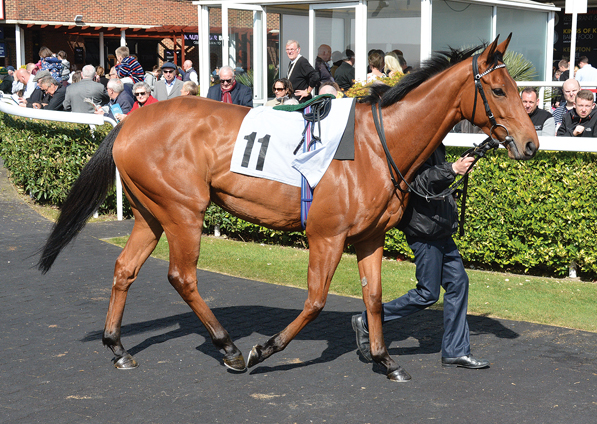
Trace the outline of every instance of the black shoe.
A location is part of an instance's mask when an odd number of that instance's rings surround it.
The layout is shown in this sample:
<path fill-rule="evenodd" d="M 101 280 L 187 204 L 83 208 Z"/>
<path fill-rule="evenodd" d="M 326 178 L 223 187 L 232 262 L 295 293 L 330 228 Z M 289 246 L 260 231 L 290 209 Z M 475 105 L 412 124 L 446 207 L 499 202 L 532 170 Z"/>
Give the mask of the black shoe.
<path fill-rule="evenodd" d="M 372 361 L 372 358 L 370 348 L 369 334 L 364 325 L 362 315 L 361 314 L 352 316 L 352 327 L 356 334 L 356 342 L 359 350 L 364 358 L 368 361 Z"/>
<path fill-rule="evenodd" d="M 471 356 L 473 355 L 469 355 L 460 357 L 450 358 L 442 357 L 441 363 L 443 367 L 461 367 L 471 369 L 477 369 L 488 368 L 490 364 L 488 360 L 476 359 Z"/>

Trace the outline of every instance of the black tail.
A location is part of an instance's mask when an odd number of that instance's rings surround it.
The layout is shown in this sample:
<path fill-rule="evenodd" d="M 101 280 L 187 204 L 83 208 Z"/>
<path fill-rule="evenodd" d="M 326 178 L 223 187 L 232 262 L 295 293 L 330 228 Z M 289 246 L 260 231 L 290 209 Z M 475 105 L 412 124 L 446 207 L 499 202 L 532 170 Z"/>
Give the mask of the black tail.
<path fill-rule="evenodd" d="M 113 145 L 122 125 L 118 125 L 105 138 L 94 155 L 82 170 L 80 176 L 76 181 L 61 208 L 61 213 L 49 237 L 41 251 L 41 256 L 37 265 L 39 270 L 44 274 L 50 269 L 56 258 L 63 248 L 76 237 L 79 232 L 85 225 L 90 216 L 99 208 L 104 201 L 110 188 L 114 184 L 116 167 L 112 155 Z"/>

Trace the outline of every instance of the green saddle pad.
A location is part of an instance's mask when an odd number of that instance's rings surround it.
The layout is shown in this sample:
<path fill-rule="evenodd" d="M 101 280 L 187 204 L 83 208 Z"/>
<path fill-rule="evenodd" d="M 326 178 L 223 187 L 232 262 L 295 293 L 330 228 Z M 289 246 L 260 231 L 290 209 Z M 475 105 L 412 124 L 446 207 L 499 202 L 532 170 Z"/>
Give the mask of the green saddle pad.
<path fill-rule="evenodd" d="M 335 99 L 336 97 L 331 94 L 322 94 L 324 95 L 319 95 L 311 99 L 304 103 L 300 103 L 296 105 L 280 105 L 272 107 L 274 110 L 289 111 L 300 111 L 309 106 L 319 101 L 324 98 L 330 98 Z"/>

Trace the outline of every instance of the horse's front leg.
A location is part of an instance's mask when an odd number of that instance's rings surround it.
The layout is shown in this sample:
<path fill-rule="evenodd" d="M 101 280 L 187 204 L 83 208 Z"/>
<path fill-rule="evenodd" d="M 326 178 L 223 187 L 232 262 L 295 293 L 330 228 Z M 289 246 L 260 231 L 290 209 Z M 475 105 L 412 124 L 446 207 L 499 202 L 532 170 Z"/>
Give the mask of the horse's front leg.
<path fill-rule="evenodd" d="M 356 250 L 364 303 L 366 304 L 371 355 L 374 361 L 382 364 L 386 367 L 388 379 L 399 382 L 411 380 L 411 376 L 399 365 L 391 358 L 385 344 L 383 335 L 381 315 L 382 309 L 381 265 L 383 254 L 383 248 L 385 233 L 373 239 L 353 245 Z"/>
<path fill-rule="evenodd" d="M 283 350 L 306 325 L 317 317 L 325 305 L 330 284 L 334 273 L 341 258 L 345 240 L 345 236 L 341 235 L 331 238 L 326 238 L 319 236 L 309 236 L 308 298 L 305 302 L 303 310 L 296 319 L 292 322 L 281 332 L 273 336 L 263 345 L 255 345 L 249 355 L 247 366 L 251 367 L 263 361 L 273 354 Z"/>

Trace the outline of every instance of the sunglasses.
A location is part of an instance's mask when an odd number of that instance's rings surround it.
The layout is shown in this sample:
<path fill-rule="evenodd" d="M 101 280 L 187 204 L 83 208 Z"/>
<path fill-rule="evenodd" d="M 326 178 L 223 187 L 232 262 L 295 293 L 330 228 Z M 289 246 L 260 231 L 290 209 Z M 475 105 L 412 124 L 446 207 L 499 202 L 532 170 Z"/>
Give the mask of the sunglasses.
<path fill-rule="evenodd" d="M 277 91 L 285 91 L 285 88 L 281 87 L 283 88 L 274 87 L 274 89 L 272 90 Z"/>
<path fill-rule="evenodd" d="M 228 83 L 228 84 L 232 83 L 233 79 L 221 79 L 220 82 L 223 83 Z"/>
<path fill-rule="evenodd" d="M 133 94 L 136 96 L 143 96 L 149 94 L 146 92 L 137 92 Z"/>
<path fill-rule="evenodd" d="M 174 70 L 163 70 L 163 73 L 174 73 Z"/>

